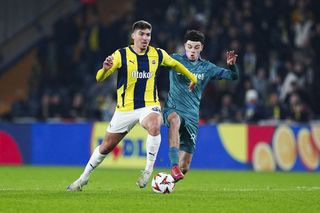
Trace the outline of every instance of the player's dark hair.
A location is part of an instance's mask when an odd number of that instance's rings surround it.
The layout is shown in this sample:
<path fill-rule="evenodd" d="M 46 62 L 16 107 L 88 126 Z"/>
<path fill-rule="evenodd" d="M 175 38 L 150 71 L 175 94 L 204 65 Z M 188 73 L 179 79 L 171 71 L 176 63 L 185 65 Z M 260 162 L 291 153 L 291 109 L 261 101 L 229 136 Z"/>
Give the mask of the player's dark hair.
<path fill-rule="evenodd" d="M 203 43 L 204 45 L 205 40 L 205 37 L 203 33 L 197 30 L 188 30 L 186 33 L 184 39 L 186 43 L 188 40 L 198 42 L 196 41 L 200 41 L 202 45 Z"/>
<path fill-rule="evenodd" d="M 142 20 L 140 20 L 136 22 L 132 25 L 132 32 L 133 32 L 138 29 L 142 30 L 147 29 L 153 30 L 152 29 L 152 25 L 146 21 Z"/>

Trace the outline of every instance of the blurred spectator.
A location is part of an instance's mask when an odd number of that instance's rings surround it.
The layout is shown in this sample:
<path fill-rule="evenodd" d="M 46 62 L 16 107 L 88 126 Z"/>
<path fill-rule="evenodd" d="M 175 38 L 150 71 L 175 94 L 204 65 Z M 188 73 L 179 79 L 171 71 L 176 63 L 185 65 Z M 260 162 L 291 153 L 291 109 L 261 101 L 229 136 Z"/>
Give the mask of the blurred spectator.
<path fill-rule="evenodd" d="M 265 118 L 265 115 L 264 108 L 259 102 L 258 98 L 258 94 L 256 90 L 251 89 L 247 91 L 246 96 L 246 101 L 244 109 L 244 120 L 249 123 L 255 123 Z"/>
<path fill-rule="evenodd" d="M 255 48 L 254 44 L 250 43 L 245 46 L 245 52 L 243 58 L 244 62 L 243 63 L 244 69 L 244 73 L 246 77 L 251 77 L 253 76 L 256 69 L 257 61 L 257 57 L 255 52 Z"/>
<path fill-rule="evenodd" d="M 78 92 L 73 97 L 71 108 L 69 114 L 70 117 L 76 120 L 80 120 L 85 118 L 86 114 L 85 102 L 84 97 L 82 93 Z"/>
<path fill-rule="evenodd" d="M 265 102 L 267 94 L 268 85 L 269 83 L 266 75 L 266 71 L 265 68 L 261 67 L 259 67 L 256 75 L 252 75 L 252 80 L 253 88 L 257 91 L 261 98 L 263 102 Z"/>
<path fill-rule="evenodd" d="M 283 104 L 280 103 L 278 94 L 274 92 L 269 95 L 269 97 L 268 102 L 265 109 L 266 116 L 265 119 L 275 121 L 275 123 L 285 119 L 286 117 L 286 110 Z"/>
<path fill-rule="evenodd" d="M 85 47 L 84 52 L 86 59 L 88 63 L 88 70 L 98 70 L 101 66 L 101 61 L 103 61 L 107 54 L 110 54 L 110 47 L 107 42 L 111 40 L 107 33 L 107 28 L 101 23 L 99 18 L 97 9 L 94 7 L 88 7 L 86 11 L 86 26 L 84 34 L 84 40 Z M 109 47 L 109 52 L 108 50 Z"/>
<path fill-rule="evenodd" d="M 49 101 L 48 112 L 49 118 L 60 119 L 64 118 L 66 115 L 65 107 L 63 101 L 61 99 L 61 95 L 59 93 L 55 93 L 53 94 L 52 94 Z"/>
<path fill-rule="evenodd" d="M 279 59 L 278 54 L 274 51 L 270 51 L 269 58 L 269 67 L 268 71 L 269 75 L 269 82 L 275 82 L 279 79 L 277 79 L 280 75 L 280 69 L 281 63 Z"/>
<path fill-rule="evenodd" d="M 220 109 L 216 115 L 216 122 L 223 122 L 232 123 L 237 121 L 236 118 L 237 118 L 237 108 L 233 103 L 231 95 L 227 94 L 226 94 L 222 97 L 222 101 Z M 239 121 L 238 119 L 238 123 Z"/>
<path fill-rule="evenodd" d="M 308 8 L 308 1 L 302 0 L 297 0 L 296 3 L 296 8 L 293 10 L 292 15 L 292 19 L 294 27 L 295 37 L 294 42 L 295 46 L 299 48 L 303 48 L 307 46 L 309 42 L 310 37 L 311 29 L 313 23 L 311 19 L 312 17 L 312 13 Z"/>
<path fill-rule="evenodd" d="M 246 94 L 248 90 L 254 89 L 250 78 L 244 78 L 242 84 L 238 85 L 238 87 L 236 91 L 237 96 L 234 96 L 236 99 L 235 103 L 236 102 L 238 106 L 243 106 L 245 104 Z M 241 78 L 241 75 L 240 76 Z"/>
<path fill-rule="evenodd" d="M 297 122 L 306 122 L 310 121 L 311 117 L 311 116 L 310 112 L 308 108 L 301 100 L 301 99 L 298 94 L 294 93 L 290 96 L 289 100 L 289 104 L 288 108 L 287 117 L 290 121 Z"/>
<path fill-rule="evenodd" d="M 284 101 L 286 100 L 288 95 L 293 91 L 294 84 L 296 84 L 301 88 L 303 88 L 305 83 L 304 69 L 303 64 L 299 61 L 295 61 L 297 62 L 294 62 L 293 66 L 291 66 L 291 62 L 287 62 L 288 64 L 289 71 L 286 77 L 285 77 L 281 91 L 280 98 L 283 102 Z"/>
<path fill-rule="evenodd" d="M 113 115 L 116 103 L 115 103 L 110 95 L 105 96 L 101 95 L 99 95 L 94 98 L 90 111 L 91 110 L 92 112 L 91 117 L 96 120 L 103 121 L 107 120 L 111 120 L 112 116 Z"/>

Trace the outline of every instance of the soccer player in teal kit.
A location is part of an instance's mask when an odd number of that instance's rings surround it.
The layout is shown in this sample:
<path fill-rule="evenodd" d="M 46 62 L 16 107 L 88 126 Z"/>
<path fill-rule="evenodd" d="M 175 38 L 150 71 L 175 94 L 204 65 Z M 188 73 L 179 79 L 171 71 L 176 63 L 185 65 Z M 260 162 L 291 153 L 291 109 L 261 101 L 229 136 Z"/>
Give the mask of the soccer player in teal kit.
<path fill-rule="evenodd" d="M 198 130 L 199 110 L 201 95 L 207 84 L 211 79 L 220 80 L 224 79 L 231 80 L 236 80 L 239 76 L 236 64 L 237 55 L 232 51 L 228 51 L 226 54 L 226 58 L 229 69 L 221 68 L 210 62 L 201 58 L 200 54 L 203 49 L 204 41 L 205 39 L 204 34 L 196 30 L 190 30 L 185 35 L 185 55 L 173 54 L 171 57 L 180 62 L 198 78 L 198 83 L 193 91 L 188 91 L 188 79 L 179 73 L 172 71 L 171 70 L 169 75 L 170 81 L 170 88 L 163 112 L 163 116 L 165 123 L 169 128 L 169 156 L 172 169 L 171 170 L 171 174 L 176 182 L 184 178 L 184 175 L 189 169 L 195 147 L 196 139 Z"/>

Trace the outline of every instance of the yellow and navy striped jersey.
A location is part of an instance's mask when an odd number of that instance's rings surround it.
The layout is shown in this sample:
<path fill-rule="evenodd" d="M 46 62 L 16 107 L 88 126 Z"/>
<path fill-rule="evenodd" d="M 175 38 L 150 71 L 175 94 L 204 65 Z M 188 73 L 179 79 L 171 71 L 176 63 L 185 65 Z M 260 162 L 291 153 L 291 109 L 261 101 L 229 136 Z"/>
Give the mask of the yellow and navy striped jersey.
<path fill-rule="evenodd" d="M 113 66 L 108 70 L 100 69 L 97 73 L 96 77 L 97 81 L 102 81 L 112 74 L 114 72 L 118 69 L 117 88 L 117 104 L 116 111 L 129 111 L 147 106 L 160 106 L 156 82 L 157 76 L 158 76 L 159 66 L 168 66 L 173 68 L 177 71 L 187 76 L 192 82 L 196 83 L 197 81 L 196 77 L 179 62 L 169 56 L 167 52 L 161 49 L 150 46 L 148 48 L 143 54 L 137 54 L 130 46 L 118 50 L 113 53 Z"/>

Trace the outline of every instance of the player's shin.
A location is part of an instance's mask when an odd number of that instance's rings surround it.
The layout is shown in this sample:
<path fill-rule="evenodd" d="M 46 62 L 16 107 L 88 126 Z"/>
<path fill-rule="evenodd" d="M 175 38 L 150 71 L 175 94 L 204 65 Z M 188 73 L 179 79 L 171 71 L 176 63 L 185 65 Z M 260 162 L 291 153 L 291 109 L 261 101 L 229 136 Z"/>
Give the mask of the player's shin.
<path fill-rule="evenodd" d="M 90 174 L 104 159 L 107 155 L 101 154 L 99 150 L 99 147 L 101 146 L 97 146 L 90 158 L 84 170 L 84 171 L 81 176 L 82 179 L 86 180 L 88 179 Z"/>
<path fill-rule="evenodd" d="M 179 161 L 179 149 L 176 147 L 170 147 L 169 150 L 169 156 L 171 167 L 176 166 L 178 165 Z"/>
<path fill-rule="evenodd" d="M 152 172 L 153 170 L 154 165 L 157 155 L 160 145 L 161 141 L 161 136 L 160 134 L 156 136 L 148 135 L 146 143 L 147 159 L 147 161 L 145 169 L 147 171 Z"/>

